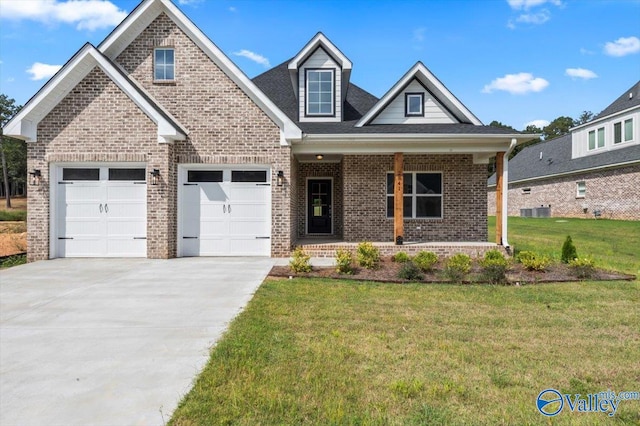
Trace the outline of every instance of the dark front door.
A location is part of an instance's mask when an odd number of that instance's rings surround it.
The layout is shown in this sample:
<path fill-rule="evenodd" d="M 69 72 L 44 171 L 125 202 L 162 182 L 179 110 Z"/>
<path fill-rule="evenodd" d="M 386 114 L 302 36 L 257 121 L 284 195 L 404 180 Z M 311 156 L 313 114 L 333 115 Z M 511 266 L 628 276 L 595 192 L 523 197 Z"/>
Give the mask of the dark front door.
<path fill-rule="evenodd" d="M 310 234 L 331 234 L 332 230 L 332 221 L 331 217 L 332 203 L 332 181 L 329 179 L 310 179 L 308 182 L 307 194 L 308 206 L 308 221 L 307 232 Z"/>

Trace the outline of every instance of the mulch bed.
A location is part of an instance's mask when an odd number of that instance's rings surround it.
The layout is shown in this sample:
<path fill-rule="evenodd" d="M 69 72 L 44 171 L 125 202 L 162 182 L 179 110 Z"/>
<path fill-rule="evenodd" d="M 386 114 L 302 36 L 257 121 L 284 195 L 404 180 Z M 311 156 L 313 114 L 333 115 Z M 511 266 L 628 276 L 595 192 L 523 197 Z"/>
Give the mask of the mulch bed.
<path fill-rule="evenodd" d="M 381 260 L 379 267 L 373 270 L 358 267 L 354 267 L 354 274 L 350 275 L 337 273 L 335 266 L 331 267 L 314 267 L 310 273 L 293 273 L 288 266 L 274 266 L 270 272 L 269 276 L 283 278 L 295 277 L 343 279 L 362 281 L 371 281 L 395 283 L 404 283 L 408 282 L 397 277 L 402 264 L 393 262 L 388 258 Z M 506 274 L 508 285 L 519 285 L 554 282 L 599 281 L 625 280 L 630 281 L 636 280 L 636 276 L 597 269 L 592 276 L 587 279 L 576 278 L 568 266 L 560 263 L 551 265 L 545 272 L 528 271 L 518 263 L 513 263 Z M 424 279 L 416 282 L 433 283 L 449 282 L 442 275 L 443 264 L 439 263 L 432 272 L 424 273 Z M 464 283 L 483 283 L 481 267 L 474 264 L 471 271 L 465 279 Z"/>

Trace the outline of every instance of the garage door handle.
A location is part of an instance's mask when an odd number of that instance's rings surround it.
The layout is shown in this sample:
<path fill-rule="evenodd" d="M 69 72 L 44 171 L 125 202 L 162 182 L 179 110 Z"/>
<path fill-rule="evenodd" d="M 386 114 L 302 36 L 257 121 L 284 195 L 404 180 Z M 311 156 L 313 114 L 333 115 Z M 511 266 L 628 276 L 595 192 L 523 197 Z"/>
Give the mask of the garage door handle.
<path fill-rule="evenodd" d="M 59 240 L 71 240 L 75 238 L 72 237 L 58 237 Z"/>
<path fill-rule="evenodd" d="M 270 239 L 270 238 L 269 236 L 263 237 L 257 237 L 259 236 L 255 237 L 255 239 Z"/>
<path fill-rule="evenodd" d="M 223 205 L 223 213 L 226 213 L 226 205 Z"/>
<path fill-rule="evenodd" d="M 134 240 L 145 240 L 148 238 L 144 237 L 133 237 Z"/>
<path fill-rule="evenodd" d="M 101 214 L 103 212 L 103 208 L 101 203 L 99 206 L 99 210 Z"/>
<path fill-rule="evenodd" d="M 228 212 L 231 213 L 231 206 L 229 203 L 228 208 Z"/>
<path fill-rule="evenodd" d="M 198 237 L 191 237 L 183 236 L 183 239 L 198 239 Z"/>
<path fill-rule="evenodd" d="M 105 209 L 105 213 L 108 213 L 109 209 L 108 211 L 108 206 L 109 205 L 105 204 L 104 209 Z"/>

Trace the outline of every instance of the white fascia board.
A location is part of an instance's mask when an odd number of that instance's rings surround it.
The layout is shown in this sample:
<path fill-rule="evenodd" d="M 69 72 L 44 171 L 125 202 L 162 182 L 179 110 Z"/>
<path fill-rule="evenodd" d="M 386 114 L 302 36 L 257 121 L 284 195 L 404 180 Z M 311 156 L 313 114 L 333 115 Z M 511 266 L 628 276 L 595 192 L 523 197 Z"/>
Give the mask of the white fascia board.
<path fill-rule="evenodd" d="M 636 110 L 640 111 L 640 106 L 637 105 L 624 110 L 622 110 L 617 112 L 582 124 L 574 127 L 570 128 L 570 132 L 584 128 L 601 122 L 610 120 L 616 118 L 614 117 L 625 115 Z"/>
<path fill-rule="evenodd" d="M 371 109 L 356 123 L 355 127 L 361 127 L 371 122 L 391 101 L 397 97 L 400 93 L 413 79 L 417 79 L 430 90 L 432 90 L 434 95 L 439 102 L 455 110 L 464 117 L 471 123 L 475 125 L 482 125 L 482 122 L 455 97 L 421 62 L 417 62 Z"/>
<path fill-rule="evenodd" d="M 312 53 L 319 47 L 322 46 L 327 52 L 331 56 L 339 63 L 343 71 L 348 70 L 349 72 L 352 68 L 352 63 L 327 37 L 319 31 L 288 64 L 288 69 L 297 71 L 301 63 Z"/>
<path fill-rule="evenodd" d="M 546 175 L 523 179 L 511 181 L 509 181 L 509 185 L 514 184 L 531 182 L 544 180 L 559 177 L 575 175 L 597 171 L 624 167 L 636 164 L 640 164 L 640 160 L 634 160 L 630 161 L 599 166 L 566 172 Z M 487 185 L 489 189 L 496 186 L 495 183 Z"/>
<path fill-rule="evenodd" d="M 515 138 L 518 144 L 531 140 L 540 136 L 537 134 L 479 134 L 431 133 L 427 134 L 423 133 L 360 133 L 348 134 L 344 133 L 342 134 L 308 134 L 304 136 L 305 143 L 308 141 L 331 141 L 344 142 L 373 141 L 390 142 L 400 140 L 426 141 L 431 140 L 448 140 L 446 141 L 464 140 L 480 142 L 483 141 L 494 141 L 508 144 Z"/>
<path fill-rule="evenodd" d="M 286 140 L 289 145 L 291 141 L 302 139 L 302 132 L 292 120 L 287 117 L 226 55 L 177 7 L 169 0 L 146 0 L 136 9 L 100 44 L 99 49 L 111 59 L 115 59 L 144 28 L 156 18 L 160 13 L 165 12 L 182 31 L 246 94 L 258 105 L 277 126 L 284 130 Z"/>

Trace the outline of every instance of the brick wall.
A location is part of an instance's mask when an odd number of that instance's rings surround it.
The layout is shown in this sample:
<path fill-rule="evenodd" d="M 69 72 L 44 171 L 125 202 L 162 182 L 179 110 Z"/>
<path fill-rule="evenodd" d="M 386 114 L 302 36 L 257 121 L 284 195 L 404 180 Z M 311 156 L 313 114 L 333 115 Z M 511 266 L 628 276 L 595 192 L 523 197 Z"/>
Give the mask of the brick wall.
<path fill-rule="evenodd" d="M 640 198 L 638 190 L 640 186 L 640 165 L 626 167 L 542 180 L 535 182 L 511 184 L 508 195 L 508 216 L 520 216 L 520 208 L 530 208 L 551 205 L 551 216 L 556 217 L 568 217 L 593 218 L 593 210 L 598 209 L 602 211 L 602 217 L 614 219 L 640 220 Z M 488 210 L 490 215 L 495 215 L 495 188 L 490 188 L 488 196 Z M 586 185 L 586 193 L 584 198 L 576 198 L 577 189 L 576 184 L 580 181 L 584 181 Z M 526 188 L 530 188 L 530 192 L 526 194 L 522 191 Z"/>
<path fill-rule="evenodd" d="M 32 261 L 49 258 L 49 167 L 50 163 L 70 162 L 147 162 L 161 169 L 163 175 L 170 175 L 167 167 L 171 146 L 157 144 L 157 127 L 99 68 L 95 68 L 38 124 L 38 141 L 27 144 L 28 169 L 39 169 L 43 172 L 41 186 L 28 188 L 28 260 Z M 158 200 L 163 200 L 168 189 L 164 183 L 155 187 L 149 186 L 147 197 L 149 204 L 156 206 L 157 215 L 148 218 L 148 257 L 168 257 L 170 250 L 167 239 L 151 238 L 164 230 L 164 215 L 169 213 L 167 207 L 158 205 Z"/>
<path fill-rule="evenodd" d="M 404 155 L 404 171 L 427 171 L 442 172 L 443 180 L 443 219 L 404 219 L 404 241 L 437 241 L 448 242 L 459 241 L 480 242 L 487 241 L 487 230 L 486 165 L 473 164 L 472 155 Z M 386 218 L 386 174 L 393 170 L 393 155 L 357 155 L 343 157 L 342 168 L 344 187 L 344 240 L 353 242 L 365 240 L 382 241 L 393 241 L 393 218 Z"/>
<path fill-rule="evenodd" d="M 299 163 L 298 171 L 297 190 L 297 233 L 297 237 L 304 237 L 307 233 L 306 222 L 308 207 L 308 198 L 307 178 L 317 177 L 319 178 L 329 177 L 333 178 L 332 214 L 333 220 L 333 235 L 340 237 L 343 235 L 343 194 L 342 167 L 340 163 L 327 163 L 317 162 L 315 163 Z"/>
<path fill-rule="evenodd" d="M 241 164 L 263 164 L 272 168 L 272 256 L 288 255 L 291 244 L 291 192 L 289 187 L 276 187 L 275 176 L 280 169 L 289 180 L 291 175 L 291 159 L 290 148 L 280 146 L 280 130 L 262 110 L 213 63 L 165 14 L 160 14 L 116 59 L 141 85 L 189 131 L 186 141 L 176 141 L 174 145 L 176 163 Z M 174 83 L 153 83 L 153 49 L 160 46 L 174 47 L 175 51 L 176 78 Z M 175 173 L 170 184 L 177 188 Z M 175 210 L 170 219 L 176 223 Z"/>

